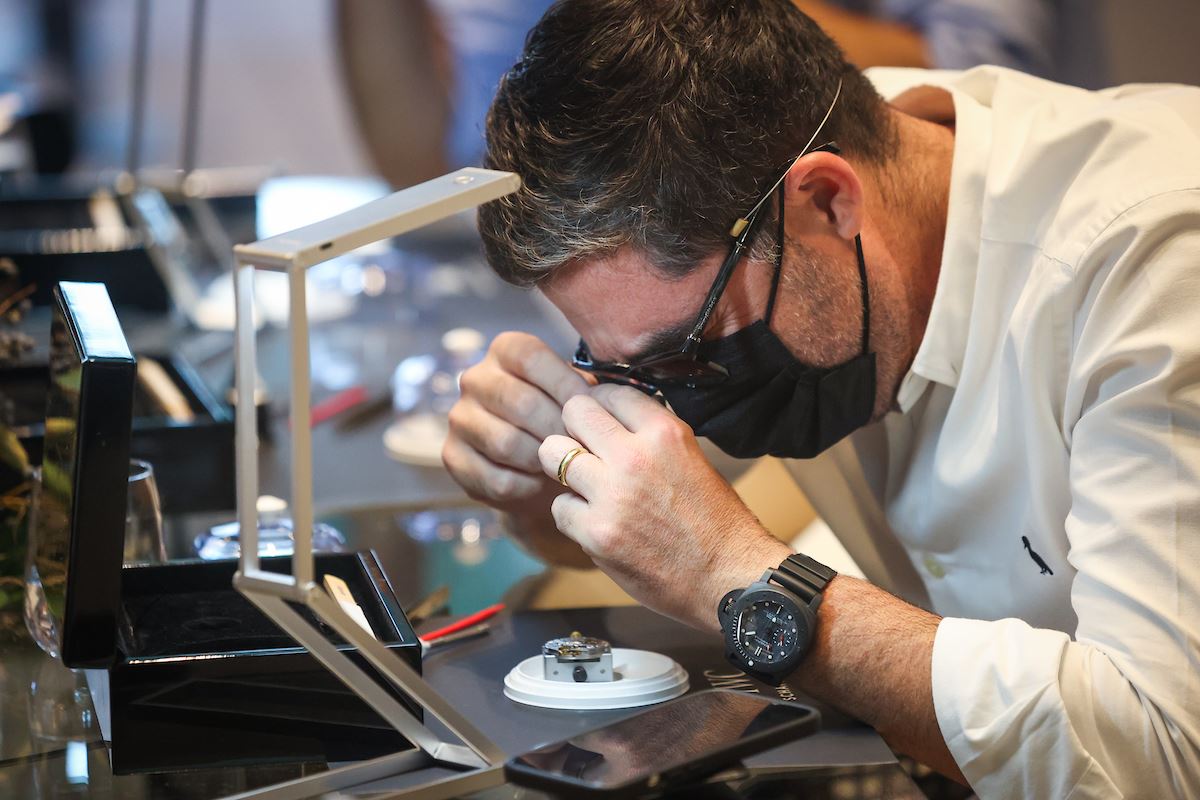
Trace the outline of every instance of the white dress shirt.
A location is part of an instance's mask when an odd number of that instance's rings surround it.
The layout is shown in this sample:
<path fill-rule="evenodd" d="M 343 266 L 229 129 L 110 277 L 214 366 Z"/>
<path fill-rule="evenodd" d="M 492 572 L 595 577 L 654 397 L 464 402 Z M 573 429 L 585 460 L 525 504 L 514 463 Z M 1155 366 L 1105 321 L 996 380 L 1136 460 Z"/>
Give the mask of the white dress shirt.
<path fill-rule="evenodd" d="M 981 798 L 1200 797 L 1200 88 L 1141 85 L 1089 93 L 990 66 L 957 74 L 875 69 L 869 73 L 886 97 L 915 84 L 932 83 L 951 89 L 956 111 L 956 139 L 943 261 L 927 329 L 897 398 L 899 409 L 815 459 L 787 463 L 800 485 L 871 580 L 944 616 L 936 634 L 932 668 L 934 702 L 941 731 L 959 767 Z"/>

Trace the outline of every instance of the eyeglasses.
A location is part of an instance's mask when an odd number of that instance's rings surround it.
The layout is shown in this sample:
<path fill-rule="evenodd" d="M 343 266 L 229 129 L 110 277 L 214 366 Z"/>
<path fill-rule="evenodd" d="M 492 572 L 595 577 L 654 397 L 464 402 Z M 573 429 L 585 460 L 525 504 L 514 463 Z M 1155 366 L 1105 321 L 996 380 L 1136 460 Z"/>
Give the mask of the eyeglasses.
<path fill-rule="evenodd" d="M 697 388 L 723 383 L 729 376 L 728 370 L 721 364 L 703 359 L 699 352 L 702 335 L 744 252 L 756 232 L 762 211 L 796 162 L 810 152 L 822 151 L 839 152 L 835 144 L 829 143 L 810 149 L 835 107 L 842 87 L 840 80 L 834 97 L 820 124 L 799 154 L 793 157 L 748 212 L 737 219 L 728 232 L 732 242 L 695 322 L 680 348 L 644 357 L 632 363 L 598 362 L 593 359 L 585 341 L 581 337 L 572 365 L 596 376 L 602 382 L 629 385 L 651 395 L 657 394 L 661 387 L 682 386 Z M 781 265 L 783 243 L 781 235 L 775 262 L 775 278 L 777 282 Z"/>

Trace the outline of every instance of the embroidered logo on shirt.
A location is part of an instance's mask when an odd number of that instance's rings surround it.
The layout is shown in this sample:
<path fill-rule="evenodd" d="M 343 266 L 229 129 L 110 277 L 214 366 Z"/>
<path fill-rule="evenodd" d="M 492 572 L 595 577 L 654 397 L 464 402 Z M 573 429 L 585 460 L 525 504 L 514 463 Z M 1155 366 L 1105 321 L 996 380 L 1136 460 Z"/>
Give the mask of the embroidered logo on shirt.
<path fill-rule="evenodd" d="M 1028 552 L 1031 558 L 1040 569 L 1042 574 L 1046 574 L 1053 575 L 1053 571 L 1036 551 L 1033 550 L 1029 540 L 1026 536 L 1022 536 L 1021 539 L 1025 548 Z"/>

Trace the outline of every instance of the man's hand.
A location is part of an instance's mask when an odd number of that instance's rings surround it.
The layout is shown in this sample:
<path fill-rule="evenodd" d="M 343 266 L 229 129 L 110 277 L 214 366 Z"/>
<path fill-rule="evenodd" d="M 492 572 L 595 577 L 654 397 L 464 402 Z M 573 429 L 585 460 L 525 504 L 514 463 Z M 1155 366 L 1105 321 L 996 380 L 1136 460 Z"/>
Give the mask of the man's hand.
<path fill-rule="evenodd" d="M 552 508 L 558 528 L 580 544 L 600 568 L 643 604 L 700 628 L 717 630 L 716 605 L 727 590 L 746 586 L 790 555 L 791 549 L 771 536 L 704 457 L 690 428 L 670 412 L 633 388 L 603 385 L 565 401 L 562 418 L 569 436 L 551 435 L 540 446 L 541 465 L 547 476 L 556 476 L 563 457 L 575 446 L 588 449 L 570 461 L 565 475 L 572 491 L 556 496 Z M 875 726 L 894 748 L 909 754 L 962 782 L 962 777 L 940 733 L 933 706 L 931 676 L 933 642 L 940 618 L 911 606 L 864 581 L 838 575 L 825 590 L 812 650 L 788 681 Z"/>
<path fill-rule="evenodd" d="M 776 567 L 791 551 L 766 531 L 725 480 L 709 465 L 689 427 L 657 402 L 629 387 L 602 385 L 565 401 L 562 416 L 568 435 L 553 434 L 544 440 L 540 449 L 541 465 L 547 476 L 555 477 L 564 455 L 577 446 L 588 450 L 572 459 L 565 474 L 571 490 L 553 499 L 552 511 L 559 530 L 580 544 L 595 563 L 636 599 L 650 607 L 699 628 L 718 630 L 716 607 L 725 591 L 752 583 L 767 568 Z"/>
<path fill-rule="evenodd" d="M 589 568 L 592 563 L 576 545 L 556 531 L 549 504 L 562 487 L 542 474 L 538 454 L 539 443 L 549 436 L 563 433 L 562 406 L 573 396 L 587 391 L 590 384 L 535 336 L 510 331 L 495 337 L 483 361 L 463 372 L 460 380 L 462 396 L 449 413 L 450 432 L 442 452 L 444 465 L 469 496 L 507 513 L 510 531 L 536 555 L 552 563 Z"/>

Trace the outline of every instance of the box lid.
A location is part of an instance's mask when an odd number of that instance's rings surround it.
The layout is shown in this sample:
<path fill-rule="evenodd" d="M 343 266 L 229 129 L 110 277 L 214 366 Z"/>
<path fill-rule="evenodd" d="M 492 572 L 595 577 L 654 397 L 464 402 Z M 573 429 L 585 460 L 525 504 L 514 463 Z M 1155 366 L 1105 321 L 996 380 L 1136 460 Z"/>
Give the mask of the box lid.
<path fill-rule="evenodd" d="M 55 287 L 50 352 L 51 381 L 48 393 L 41 487 L 30 544 L 36 568 L 57 633 L 62 661 L 70 667 L 107 665 L 115 658 L 117 612 L 119 607 L 128 483 L 133 391 L 137 367 L 103 283 L 61 282 Z"/>

